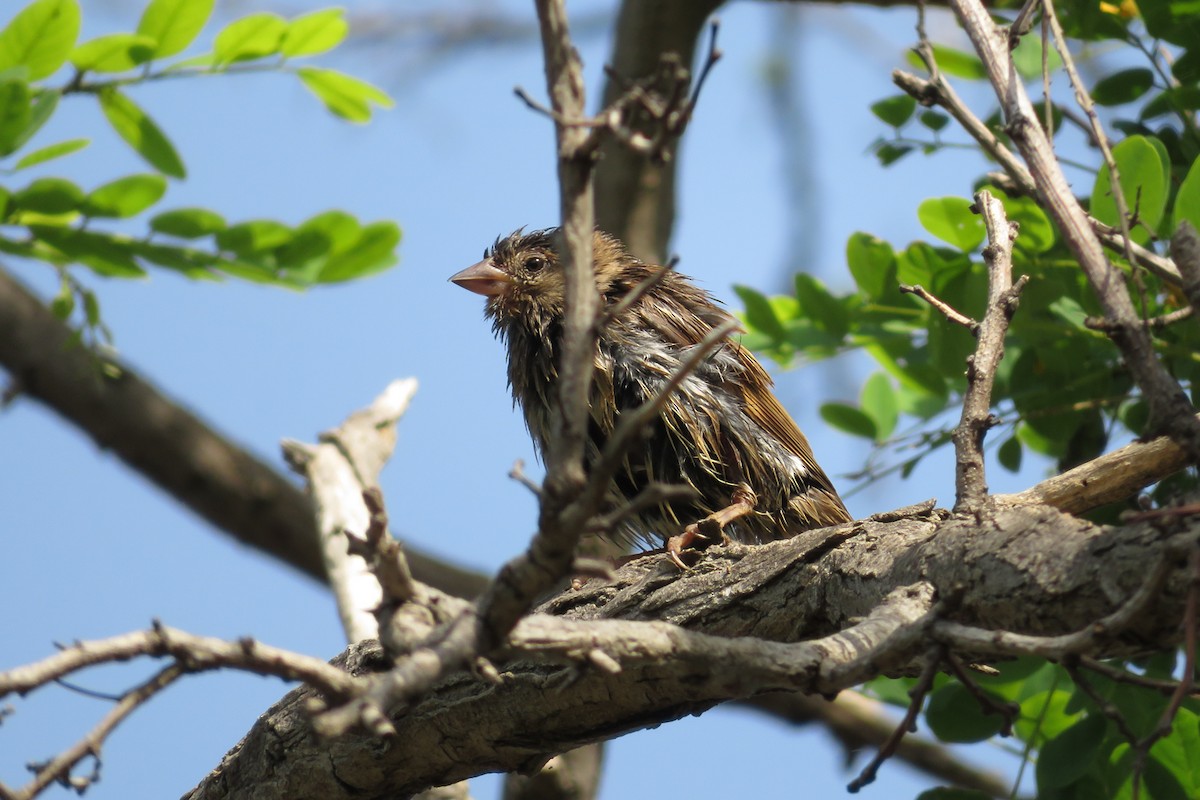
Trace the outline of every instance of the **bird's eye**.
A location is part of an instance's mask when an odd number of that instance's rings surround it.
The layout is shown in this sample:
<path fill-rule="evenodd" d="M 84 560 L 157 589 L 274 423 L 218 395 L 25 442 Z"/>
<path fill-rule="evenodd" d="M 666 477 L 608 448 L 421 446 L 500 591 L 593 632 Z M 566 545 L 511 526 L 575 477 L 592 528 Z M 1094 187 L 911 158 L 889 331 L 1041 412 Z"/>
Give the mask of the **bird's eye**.
<path fill-rule="evenodd" d="M 527 271 L 532 272 L 537 272 L 544 268 L 546 264 L 545 259 L 539 256 L 531 256 L 524 261 L 524 266 Z"/>

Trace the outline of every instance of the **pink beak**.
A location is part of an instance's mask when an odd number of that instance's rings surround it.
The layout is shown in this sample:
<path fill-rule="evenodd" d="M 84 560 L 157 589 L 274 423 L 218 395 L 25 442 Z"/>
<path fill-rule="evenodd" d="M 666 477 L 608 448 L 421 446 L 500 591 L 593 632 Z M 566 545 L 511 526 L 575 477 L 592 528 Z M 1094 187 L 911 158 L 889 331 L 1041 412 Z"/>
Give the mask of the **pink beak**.
<path fill-rule="evenodd" d="M 463 288 L 475 293 L 490 297 L 499 295 L 506 291 L 510 283 L 510 277 L 494 265 L 490 259 L 485 259 L 451 276 L 450 281 Z"/>

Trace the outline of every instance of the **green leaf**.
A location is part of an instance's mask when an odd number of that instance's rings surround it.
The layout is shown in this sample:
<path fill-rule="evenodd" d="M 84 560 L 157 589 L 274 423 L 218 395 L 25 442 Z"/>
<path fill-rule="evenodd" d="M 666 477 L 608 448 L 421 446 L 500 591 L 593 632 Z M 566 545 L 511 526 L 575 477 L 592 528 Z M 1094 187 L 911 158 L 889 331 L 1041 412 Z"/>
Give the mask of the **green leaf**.
<path fill-rule="evenodd" d="M 216 233 L 216 243 L 221 250 L 232 252 L 241 259 L 282 246 L 291 239 L 292 232 L 285 224 L 271 220 L 253 220 L 234 225 Z"/>
<path fill-rule="evenodd" d="M 49 77 L 62 66 L 74 46 L 80 27 L 80 11 L 77 0 L 36 0 L 18 13 L 0 34 L 0 71 L 20 64 L 28 68 L 28 80 L 34 81 Z"/>
<path fill-rule="evenodd" d="M 986 71 L 978 57 L 973 54 L 940 45 L 932 45 L 936 61 L 940 70 L 952 76 L 972 80 L 981 80 L 986 78 Z M 907 59 L 911 65 L 924 69 L 924 63 L 916 52 L 908 52 Z"/>
<path fill-rule="evenodd" d="M 101 314 L 98 300 L 94 292 L 87 290 L 82 290 L 81 295 L 85 311 L 85 319 L 87 325 L 94 327 L 100 324 L 101 320 Z"/>
<path fill-rule="evenodd" d="M 297 17 L 289 23 L 279 51 L 288 58 L 315 55 L 329 51 L 341 43 L 348 33 L 348 25 L 344 17 L 344 11 L 341 7 L 316 11 Z"/>
<path fill-rule="evenodd" d="M 84 199 L 83 191 L 75 184 L 64 179 L 51 177 L 37 179 L 28 186 L 14 194 L 12 199 L 15 207 L 20 210 L 55 215 L 75 210 Z"/>
<path fill-rule="evenodd" d="M 1119 171 L 1121 189 L 1129 212 L 1154 229 L 1162 219 L 1167 197 L 1167 183 L 1165 179 L 1165 168 L 1158 150 L 1145 136 L 1130 136 L 1115 146 L 1111 153 Z M 1113 196 L 1109 170 L 1106 163 L 1096 177 L 1091 197 L 1091 214 L 1100 221 L 1117 227 L 1120 223 L 1116 203 Z M 1132 231 L 1133 238 L 1142 243 L 1148 242 L 1149 234 L 1139 227 Z"/>
<path fill-rule="evenodd" d="M 759 331 L 778 341 L 785 337 L 785 330 L 774 309 L 765 295 L 752 288 L 741 285 L 734 285 L 734 290 L 742 301 L 745 307 L 744 317 L 745 321 L 752 331 Z"/>
<path fill-rule="evenodd" d="M 897 396 L 891 382 L 884 372 L 875 372 L 865 381 L 860 396 L 860 404 L 863 412 L 870 417 L 875 427 L 878 440 L 882 441 L 887 439 L 895 429 L 899 416 L 899 408 Z"/>
<path fill-rule="evenodd" d="M 916 100 L 908 94 L 900 94 L 877 101 L 870 106 L 871 112 L 886 124 L 898 129 L 911 118 L 916 108 Z"/>
<path fill-rule="evenodd" d="M 112 73 L 128 71 L 144 63 L 153 57 L 157 46 L 156 40 L 147 36 L 125 33 L 118 33 L 97 37 L 76 47 L 70 55 L 71 62 L 80 70 L 88 70 L 101 73 Z"/>
<path fill-rule="evenodd" d="M 931 110 L 925 110 L 918 116 L 918 120 L 922 125 L 935 132 L 942 131 L 950 121 L 950 118 L 946 114 Z"/>
<path fill-rule="evenodd" d="M 997 735 L 1004 725 L 1004 719 L 999 713 L 985 713 L 978 700 L 960 682 L 950 682 L 931 693 L 926 709 L 925 717 L 931 731 L 942 741 L 962 743 L 982 741 Z"/>
<path fill-rule="evenodd" d="M 1092 713 L 1078 721 L 1046 743 L 1041 749 L 1037 762 L 1036 773 L 1039 795 L 1044 796 L 1050 794 L 1047 790 L 1065 787 L 1084 776 L 1095 764 L 1108 727 L 1107 719 L 1100 714 Z"/>
<path fill-rule="evenodd" d="M 917 215 L 923 226 L 932 234 L 965 252 L 971 252 L 983 242 L 986 233 L 981 217 L 971 211 L 972 203 L 964 198 L 958 197 L 943 197 L 941 198 L 930 198 L 922 202 L 918 208 Z"/>
<path fill-rule="evenodd" d="M 322 234 L 330 241 L 329 254 L 338 255 L 352 248 L 362 235 L 362 227 L 355 217 L 345 212 L 337 210 L 332 210 L 314 216 L 297 227 L 297 232 L 312 230 Z"/>
<path fill-rule="evenodd" d="M 1019 73 L 1026 81 L 1038 77 L 1042 74 L 1043 46 L 1043 41 L 1040 36 L 1032 35 L 1023 36 L 1018 45 L 1012 52 L 1012 59 Z M 1052 46 L 1046 54 L 1046 69 L 1052 73 L 1062 66 L 1061 57 Z"/>
<path fill-rule="evenodd" d="M 1094 101 L 1101 106 L 1114 106 L 1132 102 L 1140 98 L 1153 86 L 1154 74 L 1150 69 L 1141 67 L 1123 70 L 1108 76 L 1097 82 L 1091 93 Z"/>
<path fill-rule="evenodd" d="M 875 153 L 880 162 L 881 166 L 887 166 L 897 161 L 912 151 L 913 147 L 906 145 L 898 145 L 890 143 L 884 143 L 876 148 Z"/>
<path fill-rule="evenodd" d="M 50 309 L 53 315 L 60 321 L 66 321 L 71 315 L 75 307 L 75 297 L 74 292 L 69 281 L 64 279 L 60 281 L 59 291 L 50 303 Z"/>
<path fill-rule="evenodd" d="M 1011 198 L 999 190 L 993 190 L 993 194 L 1000 199 L 1009 220 L 1019 224 L 1019 229 L 1015 244 L 1017 248 L 1026 252 L 1039 254 L 1047 252 L 1052 249 L 1056 241 L 1056 230 L 1044 211 L 1032 199 L 1025 197 Z"/>
<path fill-rule="evenodd" d="M 819 411 L 823 420 L 833 427 L 850 434 L 873 440 L 877 438 L 877 430 L 873 420 L 858 408 L 843 403 L 829 402 L 821 405 Z"/>
<path fill-rule="evenodd" d="M 76 229 L 53 226 L 31 226 L 31 232 L 40 240 L 61 252 L 68 259 L 83 264 L 99 274 L 110 277 L 142 277 L 147 273 L 135 261 L 133 251 L 133 241 L 127 238 Z"/>
<path fill-rule="evenodd" d="M 256 59 L 279 52 L 281 43 L 288 26 L 286 20 L 275 14 L 267 12 L 259 12 L 234 21 L 219 32 L 214 43 L 215 63 L 219 65 L 239 61 Z"/>
<path fill-rule="evenodd" d="M 1137 7 L 1140 11 L 1145 22 L 1147 31 L 1153 36 L 1167 41 L 1185 48 L 1192 48 L 1200 39 L 1200 11 L 1194 2 L 1181 2 L 1181 0 L 1138 0 Z"/>
<path fill-rule="evenodd" d="M 186 177 L 186 170 L 172 143 L 148 115 L 128 97 L 114 88 L 107 88 L 100 93 L 100 104 L 113 129 L 140 155 L 152 166 L 166 175 L 180 179 Z"/>
<path fill-rule="evenodd" d="M 896 259 L 891 245 L 885 241 L 866 233 L 856 232 L 847 241 L 846 256 L 849 269 L 860 290 L 871 299 L 877 299 L 896 290 Z"/>
<path fill-rule="evenodd" d="M 1012 436 L 1003 443 L 998 450 L 997 456 L 1000 463 L 1004 468 L 1011 472 L 1015 473 L 1019 472 L 1021 465 L 1023 451 L 1020 441 L 1016 436 Z"/>
<path fill-rule="evenodd" d="M 12 170 L 17 171 L 43 163 L 78 151 L 88 146 L 90 140 L 81 138 L 68 140 L 49 145 L 29 153 L 22 157 L 16 164 Z"/>
<path fill-rule="evenodd" d="M 1161 92 L 1143 107 L 1139 115 L 1139 119 L 1144 121 L 1168 114 L 1186 114 L 1200 107 L 1200 87 L 1192 86 L 1180 86 L 1169 88 Z"/>
<path fill-rule="evenodd" d="M 1176 229 L 1181 221 L 1186 220 L 1198 231 L 1200 231 L 1200 157 L 1197 157 L 1193 162 L 1177 194 L 1175 202 L 1172 232 Z"/>
<path fill-rule="evenodd" d="M 339 255 L 331 257 L 321 271 L 318 279 L 319 283 L 334 283 L 364 277 L 384 270 L 397 263 L 395 251 L 401 237 L 400 228 L 393 222 L 376 222 L 364 226 L 358 239 L 351 248 Z"/>
<path fill-rule="evenodd" d="M 380 89 L 364 81 L 334 70 L 311 67 L 303 67 L 296 71 L 304 85 L 317 97 L 321 100 L 330 112 L 351 122 L 364 123 L 371 118 L 371 105 L 387 108 L 393 107 L 393 101 Z"/>
<path fill-rule="evenodd" d="M 125 218 L 134 216 L 160 200 L 167 188 L 166 179 L 157 174 L 138 174 L 124 177 L 105 184 L 92 191 L 84 201 L 81 211 L 87 216 Z"/>
<path fill-rule="evenodd" d="M 1036 692 L 1020 702 L 1021 710 L 1020 717 L 1014 726 L 1017 733 L 1023 741 L 1030 741 L 1034 736 L 1042 737 L 1043 741 L 1052 740 L 1074 724 L 1079 714 L 1068 714 L 1065 709 L 1071 698 L 1071 692 L 1060 689 Z"/>
<path fill-rule="evenodd" d="M 218 213 L 202 208 L 182 208 L 161 213 L 151 218 L 149 224 L 152 231 L 186 239 L 195 239 L 223 231 L 226 226 L 224 219 Z"/>
<path fill-rule="evenodd" d="M 184 50 L 198 35 L 211 15 L 215 0 L 151 0 L 140 19 L 136 33 L 154 39 L 157 43 L 154 55 L 158 58 L 172 56 Z"/>
<path fill-rule="evenodd" d="M 818 279 L 803 273 L 797 273 L 794 280 L 797 299 L 803 312 L 819 328 L 839 340 L 849 331 L 849 318 L 847 312 L 838 299 L 834 297 Z"/>
<path fill-rule="evenodd" d="M 32 93 L 29 86 L 24 81 L 15 81 L 0 82 L 0 156 L 7 156 L 19 148 L 25 132 L 32 122 Z"/>
<path fill-rule="evenodd" d="M 20 131 L 11 143 L 12 147 L 9 153 L 19 149 L 50 119 L 56 109 L 61 95 L 57 90 L 35 90 L 28 121 L 23 131 Z"/>

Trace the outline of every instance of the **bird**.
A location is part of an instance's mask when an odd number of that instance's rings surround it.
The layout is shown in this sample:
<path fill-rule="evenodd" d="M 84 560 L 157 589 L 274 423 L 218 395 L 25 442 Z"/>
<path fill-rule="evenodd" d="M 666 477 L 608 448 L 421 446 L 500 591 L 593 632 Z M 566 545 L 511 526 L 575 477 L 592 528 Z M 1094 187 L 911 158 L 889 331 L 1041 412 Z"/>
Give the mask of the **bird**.
<path fill-rule="evenodd" d="M 853 519 L 814 456 L 811 445 L 773 393 L 771 376 L 734 335 L 742 331 L 709 293 L 675 270 L 636 259 L 617 238 L 599 230 L 593 233 L 594 273 L 600 313 L 590 390 L 586 466 L 595 464 L 622 416 L 657 396 L 707 335 L 723 325 L 729 330 L 670 394 L 627 452 L 604 494 L 608 512 L 623 508 L 651 484 L 683 485 L 692 491 L 672 494 L 623 517 L 607 536 L 621 544 L 663 551 L 683 570 L 683 553 L 721 539 L 756 545 Z M 516 405 L 520 406 L 539 457 L 546 451 L 558 389 L 565 306 L 564 243 L 557 227 L 498 237 L 480 261 L 449 278 L 455 285 L 486 297 L 485 315 L 507 350 L 507 378 Z"/>

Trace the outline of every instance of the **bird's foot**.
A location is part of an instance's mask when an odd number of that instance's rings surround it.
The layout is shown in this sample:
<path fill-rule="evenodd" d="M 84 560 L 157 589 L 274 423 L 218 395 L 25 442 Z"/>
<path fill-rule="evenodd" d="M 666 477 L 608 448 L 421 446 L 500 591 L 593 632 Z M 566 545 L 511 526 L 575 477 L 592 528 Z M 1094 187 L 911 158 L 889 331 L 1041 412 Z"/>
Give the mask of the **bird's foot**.
<path fill-rule="evenodd" d="M 671 561 L 682 570 L 689 569 L 680 556 L 685 548 L 702 549 L 694 545 L 698 540 L 707 546 L 720 539 L 723 544 L 729 544 L 732 540 L 724 531 L 725 526 L 741 517 L 753 512 L 757 502 L 756 494 L 749 487 L 742 485 L 734 491 L 731 504 L 701 520 L 686 527 L 681 534 L 669 538 L 666 544 L 666 552 Z"/>

